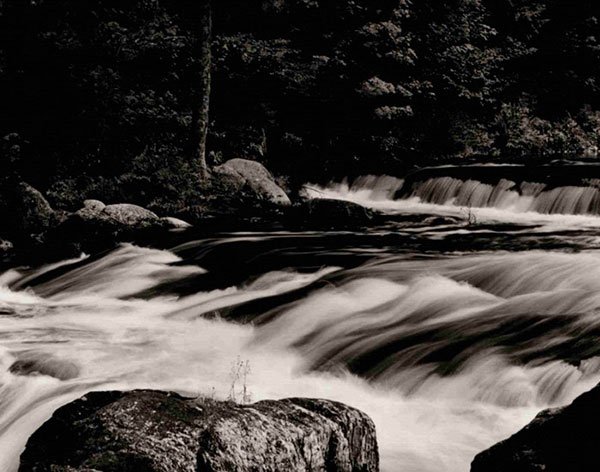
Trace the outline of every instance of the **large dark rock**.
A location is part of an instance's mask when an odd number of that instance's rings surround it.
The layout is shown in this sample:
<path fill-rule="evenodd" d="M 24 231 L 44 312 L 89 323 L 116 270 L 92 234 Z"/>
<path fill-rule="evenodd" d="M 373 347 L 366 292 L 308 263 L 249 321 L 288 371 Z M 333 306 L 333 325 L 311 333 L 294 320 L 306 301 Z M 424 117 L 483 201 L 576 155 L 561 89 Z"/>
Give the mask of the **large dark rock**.
<path fill-rule="evenodd" d="M 593 471 L 600 470 L 600 435 L 598 428 L 600 417 L 600 385 L 576 399 L 572 404 L 566 407 L 543 411 L 527 426 L 508 439 L 497 444 L 476 456 L 471 465 L 471 472 L 576 472 Z"/>
<path fill-rule="evenodd" d="M 369 223 L 374 216 L 374 212 L 358 204 L 349 201 L 330 199 L 314 199 L 303 202 L 298 208 L 297 213 L 297 217 L 309 226 L 340 228 L 354 227 Z"/>
<path fill-rule="evenodd" d="M 283 189 L 276 183 L 272 174 L 261 164 L 255 161 L 251 161 L 246 159 L 232 159 L 219 166 L 214 169 L 215 174 L 227 180 L 231 187 L 237 191 L 248 190 L 256 194 L 257 197 L 261 198 L 277 205 L 290 205 L 291 201 Z"/>
<path fill-rule="evenodd" d="M 325 471 L 366 472 L 377 471 L 379 458 L 374 425 L 364 413 L 339 403 L 325 400 L 293 399 L 260 402 L 244 406 L 233 403 L 183 398 L 177 394 L 154 391 L 92 393 L 59 409 L 29 440 L 21 459 L 20 472 L 97 470 L 104 472 L 136 471 L 141 472 L 234 472 Z"/>
<path fill-rule="evenodd" d="M 170 217 L 161 217 L 160 222 L 167 228 L 173 230 L 183 230 L 191 227 L 192 225 L 186 221 L 178 218 Z"/>

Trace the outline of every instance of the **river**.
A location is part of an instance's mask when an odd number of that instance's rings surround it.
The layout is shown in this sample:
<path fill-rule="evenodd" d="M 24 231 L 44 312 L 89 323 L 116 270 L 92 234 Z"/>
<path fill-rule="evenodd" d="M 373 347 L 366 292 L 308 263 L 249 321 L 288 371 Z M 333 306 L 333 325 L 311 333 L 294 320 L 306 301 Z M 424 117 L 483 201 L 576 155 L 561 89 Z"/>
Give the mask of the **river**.
<path fill-rule="evenodd" d="M 389 177 L 364 177 L 353 184 L 308 185 L 309 195 L 354 201 L 386 213 L 388 218 L 359 231 L 249 232 L 203 236 L 193 230 L 178 234 L 161 249 L 124 244 L 112 251 L 38 268 L 10 270 L 0 275 L 0 471 L 17 471 L 19 455 L 29 436 L 60 406 L 91 390 L 153 388 L 226 398 L 234 385 L 236 397 L 244 386 L 231 375 L 238 361 L 248 365 L 246 385 L 252 401 L 298 396 L 329 398 L 360 408 L 376 422 L 383 472 L 466 472 L 474 455 L 523 427 L 543 408 L 565 404 L 600 381 L 600 216 L 593 214 L 597 189 L 570 187 L 542 193 L 538 187 L 511 196 L 502 182 L 496 187 L 471 182 L 427 181 L 401 199 L 393 199 L 403 181 Z"/>

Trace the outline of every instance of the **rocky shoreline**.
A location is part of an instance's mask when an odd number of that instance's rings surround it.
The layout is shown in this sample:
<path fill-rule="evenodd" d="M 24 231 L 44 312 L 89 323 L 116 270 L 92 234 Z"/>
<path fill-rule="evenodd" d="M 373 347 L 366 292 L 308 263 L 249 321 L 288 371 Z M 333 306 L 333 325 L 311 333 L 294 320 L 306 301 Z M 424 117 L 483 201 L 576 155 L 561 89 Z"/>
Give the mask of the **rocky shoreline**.
<path fill-rule="evenodd" d="M 193 228 L 214 232 L 220 229 L 244 230 L 262 226 L 273 226 L 318 229 L 345 229 L 370 223 L 375 213 L 355 203 L 324 199 L 311 200 L 298 197 L 293 201 L 277 183 L 272 174 L 259 163 L 242 159 L 234 159 L 214 169 L 212 178 L 220 190 L 218 196 L 172 214 L 161 215 L 140 206 L 129 203 L 117 203 L 109 204 L 93 199 L 83 201 L 80 208 L 72 212 L 54 209 L 43 194 L 25 182 L 14 182 L 4 187 L 0 204 L 0 218 L 4 223 L 0 231 L 0 268 L 18 264 L 39 264 L 79 256 L 82 252 L 93 253 L 110 249 L 120 242 L 133 242 L 143 245 L 150 245 L 164 237 L 165 233 Z"/>
<path fill-rule="evenodd" d="M 375 472 L 379 470 L 379 456 L 374 423 L 366 414 L 343 404 L 326 400 L 295 398 L 244 405 L 201 398 L 185 398 L 175 393 L 149 390 L 138 390 L 129 392 L 94 392 L 58 409 L 51 418 L 31 436 L 21 457 L 19 472 L 51 471 L 56 472 L 114 472 L 125 471 L 148 472 L 232 472 L 322 471 L 333 472 Z"/>

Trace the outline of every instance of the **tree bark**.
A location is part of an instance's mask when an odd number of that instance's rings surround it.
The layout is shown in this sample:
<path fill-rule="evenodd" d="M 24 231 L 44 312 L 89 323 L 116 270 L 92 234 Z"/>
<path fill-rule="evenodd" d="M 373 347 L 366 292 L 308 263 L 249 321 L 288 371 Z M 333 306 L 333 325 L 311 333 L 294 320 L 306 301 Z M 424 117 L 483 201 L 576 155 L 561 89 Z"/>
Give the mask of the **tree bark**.
<path fill-rule="evenodd" d="M 194 136 L 193 151 L 193 160 L 198 170 L 199 176 L 204 181 L 209 178 L 209 171 L 206 159 L 206 153 L 207 135 L 209 123 L 209 112 L 211 85 L 211 75 L 212 59 L 211 54 L 212 32 L 212 21 L 211 0 L 200 0 L 199 11 L 198 54 L 198 80 L 196 94 L 196 102 L 193 112 L 193 124 L 192 122 Z"/>

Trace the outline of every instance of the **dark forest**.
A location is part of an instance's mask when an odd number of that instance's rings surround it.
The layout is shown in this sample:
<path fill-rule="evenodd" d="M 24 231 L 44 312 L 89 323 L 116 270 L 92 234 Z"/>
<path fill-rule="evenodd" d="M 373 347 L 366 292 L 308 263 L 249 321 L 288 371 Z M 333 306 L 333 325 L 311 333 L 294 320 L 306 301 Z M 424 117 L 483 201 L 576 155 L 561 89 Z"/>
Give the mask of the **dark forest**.
<path fill-rule="evenodd" d="M 206 155 L 209 168 L 235 157 L 261 161 L 292 188 L 306 182 L 370 173 L 397 175 L 424 165 L 473 160 L 526 162 L 571 157 L 597 157 L 600 122 L 600 46 L 598 4 L 592 0 L 399 0 L 218 0 L 212 6 L 212 84 Z M 0 94 L 3 167 L 46 193 L 53 206 L 75 210 L 84 198 L 138 203 L 156 210 L 166 207 L 184 207 L 210 190 L 198 182 L 198 163 L 194 156 L 194 111 L 199 88 L 201 17 L 197 3 L 149 0 L 1 0 L 0 5 Z"/>

